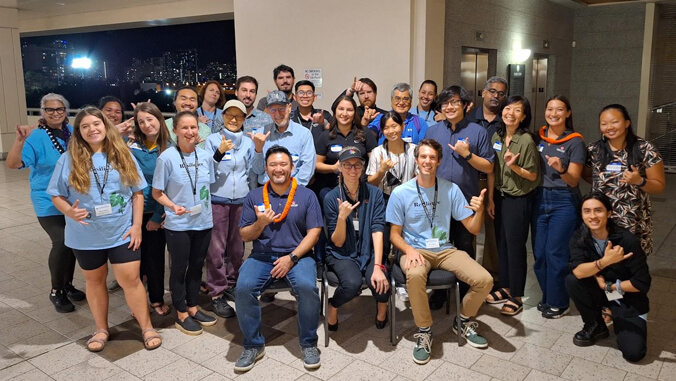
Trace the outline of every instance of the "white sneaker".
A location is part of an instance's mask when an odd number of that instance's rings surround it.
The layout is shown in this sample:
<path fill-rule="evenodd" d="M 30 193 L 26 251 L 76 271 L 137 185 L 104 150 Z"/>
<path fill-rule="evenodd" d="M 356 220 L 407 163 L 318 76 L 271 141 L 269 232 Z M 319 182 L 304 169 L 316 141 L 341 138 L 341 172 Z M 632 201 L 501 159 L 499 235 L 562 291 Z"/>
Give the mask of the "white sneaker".
<path fill-rule="evenodd" d="M 396 294 L 399 299 L 404 302 L 408 302 L 409 301 L 409 297 L 406 288 L 402 287 L 396 287 Z"/>

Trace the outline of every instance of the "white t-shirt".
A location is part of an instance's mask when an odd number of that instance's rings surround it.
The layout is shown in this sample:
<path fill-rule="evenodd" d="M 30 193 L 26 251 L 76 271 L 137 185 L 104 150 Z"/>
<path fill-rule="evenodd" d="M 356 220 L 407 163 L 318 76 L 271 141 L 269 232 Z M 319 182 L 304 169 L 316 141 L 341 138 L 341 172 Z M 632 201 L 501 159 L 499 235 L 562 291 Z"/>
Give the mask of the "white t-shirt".
<path fill-rule="evenodd" d="M 400 180 L 400 184 L 405 183 L 415 177 L 417 171 L 417 167 L 415 162 L 414 151 L 416 145 L 412 143 L 406 143 L 405 152 L 398 155 L 389 152 L 381 145 L 373 149 L 371 154 L 366 172 L 367 177 L 377 173 L 381 164 L 382 158 L 389 158 L 396 163 L 394 167 L 388 171 L 395 177 Z M 378 185 L 384 194 L 390 195 L 392 191 L 398 185 L 390 186 L 387 185 L 387 173 Z"/>

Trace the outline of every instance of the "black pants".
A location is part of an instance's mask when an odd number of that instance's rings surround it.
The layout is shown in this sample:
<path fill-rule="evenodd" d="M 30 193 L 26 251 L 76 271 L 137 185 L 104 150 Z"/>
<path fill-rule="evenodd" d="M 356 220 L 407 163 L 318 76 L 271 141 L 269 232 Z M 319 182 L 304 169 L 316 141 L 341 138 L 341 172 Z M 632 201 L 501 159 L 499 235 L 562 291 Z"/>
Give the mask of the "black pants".
<path fill-rule="evenodd" d="M 592 277 L 583 279 L 577 279 L 573 274 L 569 274 L 566 278 L 566 287 L 570 296 L 580 313 L 585 324 L 593 324 L 597 322 L 600 324 L 605 324 L 601 317 L 601 308 L 605 306 L 610 308 L 613 313 L 613 325 L 617 340 L 618 347 L 626 360 L 636 362 L 644 358 L 647 350 L 647 324 L 645 320 L 638 316 L 624 317 L 620 315 L 620 308 L 615 302 L 608 301 L 603 290 L 600 289 L 597 283 Z"/>
<path fill-rule="evenodd" d="M 149 299 L 151 303 L 158 303 L 163 302 L 164 288 L 165 254 L 166 242 L 165 232 L 161 229 L 156 231 L 147 231 L 146 225 L 152 216 L 152 212 L 143 215 L 141 251 L 141 277 L 146 276 Z"/>
<path fill-rule="evenodd" d="M 72 250 L 64 245 L 65 216 L 61 215 L 55 215 L 57 216 L 38 217 L 38 221 L 43 229 L 49 236 L 52 243 L 52 247 L 49 254 L 48 265 L 50 270 L 52 289 L 62 289 L 68 283 L 72 283 L 76 260 Z"/>
<path fill-rule="evenodd" d="M 526 244 L 528 237 L 533 199 L 533 193 L 516 197 L 502 194 L 495 189 L 495 218 L 494 223 L 499 262 L 499 275 L 500 287 L 510 289 L 510 294 L 514 297 L 520 297 L 524 296 L 527 268 L 527 255 Z"/>
<path fill-rule="evenodd" d="M 391 290 L 389 290 L 382 294 L 378 294 L 371 284 L 371 279 L 374 269 L 373 256 L 367 265 L 363 274 L 356 262 L 348 259 L 340 259 L 336 258 L 331 255 L 327 255 L 325 259 L 328 269 L 336 274 L 339 280 L 339 284 L 329 302 L 333 307 L 338 308 L 356 297 L 361 293 L 362 281 L 363 276 L 366 280 L 368 286 L 377 302 L 384 303 L 388 302 Z M 389 275 L 385 273 L 386 278 Z"/>
<path fill-rule="evenodd" d="M 182 312 L 187 312 L 187 307 L 194 307 L 198 305 L 199 292 L 202 275 L 202 270 L 210 241 L 212 229 L 183 231 L 174 231 L 165 229 L 167 246 L 171 256 L 170 283 L 172 302 L 177 311 Z"/>

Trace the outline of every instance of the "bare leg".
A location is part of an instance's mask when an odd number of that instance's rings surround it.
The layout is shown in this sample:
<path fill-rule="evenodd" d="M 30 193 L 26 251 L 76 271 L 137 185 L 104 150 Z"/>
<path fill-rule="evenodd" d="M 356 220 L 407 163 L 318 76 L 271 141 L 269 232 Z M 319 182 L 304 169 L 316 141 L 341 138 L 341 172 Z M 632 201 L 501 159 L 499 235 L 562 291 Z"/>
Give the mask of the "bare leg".
<path fill-rule="evenodd" d="M 128 305 L 142 330 L 153 329 L 150 318 L 146 296 L 146 291 L 139 277 L 140 271 L 140 261 L 134 261 L 132 262 L 113 264 L 112 267 L 116 278 L 123 290 L 125 295 L 125 299 Z M 157 344 L 162 340 L 158 338 L 152 340 L 147 344 L 151 346 Z"/>
<path fill-rule="evenodd" d="M 108 291 L 106 285 L 106 279 L 108 271 L 107 263 L 94 270 L 82 270 L 86 284 L 85 290 L 88 304 L 93 316 L 97 330 L 108 330 L 108 310 L 109 302 Z M 93 350 L 98 350 L 103 346 L 99 343 L 93 342 L 88 345 Z M 95 338 L 104 340 L 108 337 L 102 333 L 94 335 Z"/>
<path fill-rule="evenodd" d="M 377 317 L 379 321 L 383 321 L 387 318 L 387 313 L 388 303 L 377 303 Z"/>

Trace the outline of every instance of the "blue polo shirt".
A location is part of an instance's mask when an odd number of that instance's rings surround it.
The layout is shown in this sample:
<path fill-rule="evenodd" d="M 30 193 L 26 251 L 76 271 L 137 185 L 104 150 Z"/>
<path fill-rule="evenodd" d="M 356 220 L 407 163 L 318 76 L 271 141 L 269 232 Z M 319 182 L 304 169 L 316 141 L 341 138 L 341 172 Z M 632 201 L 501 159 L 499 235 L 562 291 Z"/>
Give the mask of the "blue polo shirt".
<path fill-rule="evenodd" d="M 417 144 L 425 135 L 428 128 L 427 123 L 417 115 L 408 112 L 406 119 L 404 122 L 404 130 L 402 133 L 402 139 Z M 378 145 L 383 144 L 385 137 L 380 130 L 380 121 L 383 114 L 379 114 L 367 127 L 374 132 L 378 138 Z"/>
<path fill-rule="evenodd" d="M 441 163 L 437 171 L 437 176 L 444 179 L 452 182 L 459 187 L 468 203 L 472 196 L 479 196 L 479 171 L 472 166 L 468 161 L 452 150 L 448 145 L 452 142 L 454 146 L 458 140 L 463 140 L 468 139 L 471 153 L 478 156 L 487 159 L 491 164 L 494 160 L 494 152 L 490 144 L 489 138 L 486 134 L 486 129 L 475 123 L 470 122 L 466 117 L 456 125 L 455 131 L 452 130 L 449 122 L 445 121 L 439 122 L 428 129 L 424 139 L 435 139 L 442 147 L 442 151 L 443 155 Z"/>
<path fill-rule="evenodd" d="M 292 156 L 294 167 L 291 176 L 296 178 L 300 185 L 306 186 L 314 175 L 316 163 L 316 154 L 314 142 L 311 132 L 306 128 L 290 120 L 287 128 L 282 134 L 278 131 L 277 126 L 273 123 L 265 126 L 261 133 L 271 132 L 265 143 L 261 153 L 254 152 L 252 168 L 254 173 L 258 175 L 258 183 L 263 184 L 269 179 L 265 171 L 265 154 L 269 148 L 275 145 L 283 146 L 288 149 Z"/>
<path fill-rule="evenodd" d="M 319 203 L 315 194 L 304 186 L 298 185 L 289 213 L 283 221 L 267 225 L 259 237 L 253 241 L 253 247 L 251 255 L 275 253 L 275 255 L 288 254 L 295 250 L 306 235 L 309 229 L 323 227 L 323 221 Z M 242 215 L 239 225 L 242 228 L 253 224 L 257 221 L 256 212 L 258 204 L 263 204 L 263 187 L 259 187 L 249 192 L 244 201 Z M 282 213 L 286 204 L 290 187 L 281 195 L 277 195 L 270 186 L 269 194 L 270 208 L 277 213 Z"/>
<path fill-rule="evenodd" d="M 22 164 L 22 168 L 30 168 L 29 180 L 31 191 L 30 195 L 34 210 L 37 217 L 44 217 L 58 215 L 62 214 L 52 203 L 50 195 L 46 193 L 51 178 L 58 160 L 62 155 L 54 146 L 49 138 L 47 132 L 41 129 L 36 129 L 29 135 L 24 144 L 21 154 Z M 65 141 L 55 136 L 58 144 L 67 149 Z M 67 124 L 67 128 L 72 132 L 72 126 Z"/>

